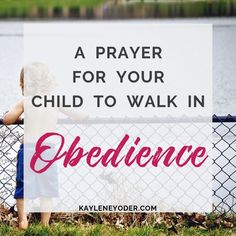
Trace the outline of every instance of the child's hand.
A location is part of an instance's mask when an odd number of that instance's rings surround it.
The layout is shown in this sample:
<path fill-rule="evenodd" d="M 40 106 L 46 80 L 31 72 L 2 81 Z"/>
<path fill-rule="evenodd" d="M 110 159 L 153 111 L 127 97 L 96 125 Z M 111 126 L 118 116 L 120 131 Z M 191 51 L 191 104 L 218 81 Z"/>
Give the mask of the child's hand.
<path fill-rule="evenodd" d="M 88 114 L 84 112 L 76 111 L 75 109 L 67 108 L 62 108 L 59 110 L 63 113 L 68 117 L 73 120 L 77 122 L 81 122 L 82 123 L 86 121 L 87 119 L 88 121 L 89 116 Z"/>

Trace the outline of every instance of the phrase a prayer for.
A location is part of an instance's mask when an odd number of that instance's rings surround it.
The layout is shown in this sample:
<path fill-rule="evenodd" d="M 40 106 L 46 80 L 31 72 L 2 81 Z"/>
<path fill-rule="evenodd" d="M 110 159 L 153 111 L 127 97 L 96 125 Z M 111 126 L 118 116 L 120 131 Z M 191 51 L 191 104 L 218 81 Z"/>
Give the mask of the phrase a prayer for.
<path fill-rule="evenodd" d="M 135 86 L 144 86 L 147 84 L 152 84 L 155 88 L 158 86 L 165 86 L 166 77 L 165 72 L 156 66 L 153 70 L 147 70 L 138 68 L 135 70 L 117 70 L 115 67 L 112 77 L 107 74 L 106 70 L 73 70 L 72 73 L 70 83 L 72 87 L 82 83 L 89 85 L 103 84 L 105 87 L 107 83 L 112 83 L 114 80 L 124 86 L 128 84 Z M 93 59 L 96 60 L 121 60 L 125 59 L 130 60 L 143 60 L 145 64 L 150 60 L 155 60 L 159 62 L 164 58 L 163 51 L 161 47 L 157 45 L 153 46 L 131 46 L 127 47 L 123 46 L 118 47 L 112 46 L 96 46 L 94 50 Z M 131 93 L 125 95 L 126 104 L 121 104 L 133 108 L 179 108 L 178 102 L 179 94 L 168 94 L 163 95 L 157 94 L 153 95 L 149 94 Z M 35 107 L 68 107 L 79 108 L 85 106 L 85 100 L 79 93 L 71 95 L 35 95 L 32 99 L 32 105 Z M 99 108 L 102 107 L 106 107 L 111 108 L 117 105 L 119 98 L 112 93 L 108 94 L 100 92 L 91 95 L 89 99 L 93 99 L 95 107 Z M 205 99 L 204 95 L 190 94 L 186 96 L 186 107 L 205 107 Z M 78 46 L 74 56 L 74 60 L 86 60 L 87 57 L 86 52 L 81 46 Z M 167 85 L 166 90 L 168 91 Z"/>

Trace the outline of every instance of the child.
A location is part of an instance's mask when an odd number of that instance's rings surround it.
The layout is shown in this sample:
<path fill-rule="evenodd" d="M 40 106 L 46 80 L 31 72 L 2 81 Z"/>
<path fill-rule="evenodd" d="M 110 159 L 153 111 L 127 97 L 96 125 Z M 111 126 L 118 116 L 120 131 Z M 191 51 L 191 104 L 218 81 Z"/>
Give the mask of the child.
<path fill-rule="evenodd" d="M 17 162 L 16 183 L 16 187 L 14 197 L 16 199 L 16 203 L 18 214 L 18 218 L 19 228 L 22 229 L 27 229 L 28 225 L 27 215 L 25 211 L 24 210 L 24 174 L 23 167 L 24 163 L 23 158 L 24 160 L 24 144 L 22 140 L 22 143 L 18 152 L 17 157 Z M 19 120 L 22 115 L 24 111 L 24 100 L 21 100 L 8 112 L 4 115 L 3 121 L 5 125 L 10 125 L 15 123 Z M 44 225 L 48 225 L 49 223 L 51 213 L 49 212 L 42 212 L 41 215 L 41 223 Z M 24 69 L 22 69 L 20 75 L 20 87 L 22 91 L 23 96 L 24 94 Z M 30 65 L 28 69 L 34 70 L 40 68 L 45 67 L 43 64 L 39 63 L 35 63 L 31 65 Z"/>
<path fill-rule="evenodd" d="M 46 208 L 40 207 L 41 211 L 50 211 L 51 207 L 50 200 L 58 194 L 57 184 L 58 182 L 55 168 L 44 176 L 45 177 L 40 176 L 40 181 L 34 174 L 33 178 L 29 177 L 26 170 L 25 176 L 28 178 L 24 181 L 24 149 L 29 152 L 33 151 L 32 144 L 36 143 L 39 137 L 45 133 L 56 129 L 58 114 L 59 110 L 69 117 L 77 121 L 83 121 L 88 118 L 87 114 L 75 111 L 69 108 L 55 108 L 51 107 L 47 108 L 36 108 L 32 107 L 31 100 L 32 96 L 39 94 L 50 94 L 55 86 L 55 79 L 51 74 L 47 66 L 41 63 L 34 63 L 25 66 L 21 71 L 20 76 L 20 86 L 24 99 L 17 103 L 10 111 L 6 113 L 3 119 L 4 124 L 7 125 L 13 124 L 19 120 L 23 113 L 30 127 L 25 125 L 24 130 L 24 138 L 18 152 L 17 159 L 16 188 L 14 196 L 16 202 L 18 214 L 19 228 L 22 229 L 27 229 L 28 225 L 27 216 L 24 210 L 24 188 L 31 181 L 31 186 L 25 189 L 30 189 L 30 194 L 26 194 L 28 198 L 32 194 L 32 199 L 40 197 L 40 205 Z M 41 223 L 44 225 L 48 225 L 50 220 L 51 212 L 41 212 Z M 29 161 L 28 160 L 26 155 L 25 162 Z M 27 109 L 24 109 L 26 105 Z"/>

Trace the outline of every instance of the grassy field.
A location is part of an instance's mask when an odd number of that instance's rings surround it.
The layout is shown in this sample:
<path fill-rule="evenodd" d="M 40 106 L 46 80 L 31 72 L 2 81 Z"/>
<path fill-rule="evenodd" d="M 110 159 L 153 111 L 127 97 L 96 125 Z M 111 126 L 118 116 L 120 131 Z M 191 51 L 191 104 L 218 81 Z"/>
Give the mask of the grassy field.
<path fill-rule="evenodd" d="M 0 16 L 3 17 L 23 17 L 29 15 L 29 13 L 33 10 L 31 9 L 37 8 L 43 11 L 43 10 L 47 10 L 49 8 L 56 8 L 60 9 L 64 7 L 74 8 L 85 7 L 96 7 L 106 1 L 103 0 L 0 0 Z"/>
<path fill-rule="evenodd" d="M 140 228 L 136 227 L 125 229 L 116 229 L 115 227 L 102 225 L 83 226 L 81 227 L 71 225 L 67 225 L 60 223 L 55 223 L 48 227 L 44 227 L 40 225 L 32 225 L 25 231 L 20 231 L 13 227 L 8 226 L 0 223 L 0 235 L 3 236 L 64 236 L 116 236 L 114 235 L 120 236 L 124 235 L 125 236 L 160 236 L 176 234 L 176 233 L 170 231 L 164 228 L 142 227 Z M 178 231 L 178 235 L 189 236 L 207 235 L 212 236 L 236 236 L 236 229 L 222 229 L 206 230 L 194 228 L 183 228 Z"/>
<path fill-rule="evenodd" d="M 32 6 L 39 7 L 43 7 L 62 6 L 60 7 L 67 6 L 83 6 L 92 7 L 102 3 L 106 1 L 102 0 L 1 0 L 0 3 L 0 8 L 2 9 L 17 8 L 28 9 L 34 7 Z"/>

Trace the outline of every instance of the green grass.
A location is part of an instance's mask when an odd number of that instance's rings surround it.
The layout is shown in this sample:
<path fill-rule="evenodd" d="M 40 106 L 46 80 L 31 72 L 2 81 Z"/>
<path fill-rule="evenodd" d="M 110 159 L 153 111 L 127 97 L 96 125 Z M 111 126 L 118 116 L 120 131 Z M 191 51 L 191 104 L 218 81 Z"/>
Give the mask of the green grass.
<path fill-rule="evenodd" d="M 0 235 L 3 236 L 116 236 L 114 235 L 120 236 L 124 235 L 125 236 L 158 236 L 171 235 L 171 233 L 165 228 L 144 227 L 139 228 L 137 227 L 131 227 L 127 229 L 117 229 L 111 226 L 99 225 L 81 226 L 81 227 L 73 225 L 67 225 L 60 223 L 56 223 L 49 226 L 51 227 L 44 227 L 38 224 L 31 225 L 26 231 L 20 231 L 17 229 L 0 223 Z M 183 228 L 178 231 L 178 235 L 189 236 L 207 235 L 214 236 L 227 236 L 236 235 L 236 229 L 216 229 L 208 231 L 194 228 Z"/>
<path fill-rule="evenodd" d="M 12 17 L 10 16 L 22 17 L 30 15 L 30 13 L 34 8 L 38 8 L 42 11 L 46 10 L 49 8 L 56 8 L 60 10 L 64 7 L 74 8 L 85 7 L 94 7 L 99 5 L 106 1 L 104 0 L 0 0 L 0 16 L 3 17 Z"/>
<path fill-rule="evenodd" d="M 19 7 L 27 9 L 27 8 L 38 7 L 49 7 L 56 6 L 60 7 L 67 6 L 83 6 L 92 7 L 100 4 L 104 2 L 104 0 L 1 0 L 0 3 L 0 8 L 3 8 L 7 9 L 15 7 Z"/>

